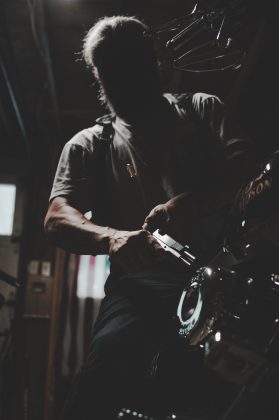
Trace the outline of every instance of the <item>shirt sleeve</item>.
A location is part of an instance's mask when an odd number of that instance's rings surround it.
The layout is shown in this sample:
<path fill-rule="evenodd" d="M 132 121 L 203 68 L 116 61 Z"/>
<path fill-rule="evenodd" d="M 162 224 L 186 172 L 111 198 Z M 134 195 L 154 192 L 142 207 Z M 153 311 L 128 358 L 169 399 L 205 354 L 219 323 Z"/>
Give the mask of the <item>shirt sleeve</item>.
<path fill-rule="evenodd" d="M 192 98 L 192 104 L 195 111 L 202 123 L 208 127 L 221 139 L 223 138 L 223 127 L 225 110 L 225 106 L 223 102 L 216 96 L 203 93 L 195 93 Z"/>
<path fill-rule="evenodd" d="M 53 185 L 50 196 L 50 200 L 51 200 L 58 196 L 64 196 L 71 197 L 80 204 L 81 210 L 86 211 L 90 210 L 90 205 L 89 198 L 93 192 L 92 189 L 92 176 L 90 176 L 90 171 L 91 167 L 90 162 L 90 154 L 85 148 L 78 144 L 72 143 L 70 140 L 64 147 L 61 154 L 54 179 Z"/>
<path fill-rule="evenodd" d="M 204 127 L 208 127 L 210 129 L 212 136 L 212 143 L 211 145 L 221 152 L 226 159 L 231 159 L 240 154 L 244 154 L 251 149 L 251 144 L 250 142 L 241 131 L 240 127 L 236 124 L 232 125 L 229 124 L 225 104 L 216 96 L 203 93 L 195 93 L 192 98 L 192 105 L 194 110 Z"/>
<path fill-rule="evenodd" d="M 198 117 L 202 123 L 204 134 L 204 139 L 209 148 L 206 151 L 208 155 L 208 179 L 211 179 L 208 190 L 207 197 L 207 201 L 210 207 L 214 209 L 230 206 L 239 188 L 243 184 L 253 171 L 255 166 L 254 151 L 252 142 L 243 134 L 241 129 L 236 123 L 232 124 L 228 120 L 225 104 L 216 96 L 201 93 L 193 94 L 192 101 L 192 105 Z M 209 127 L 209 135 L 207 135 L 207 127 Z"/>

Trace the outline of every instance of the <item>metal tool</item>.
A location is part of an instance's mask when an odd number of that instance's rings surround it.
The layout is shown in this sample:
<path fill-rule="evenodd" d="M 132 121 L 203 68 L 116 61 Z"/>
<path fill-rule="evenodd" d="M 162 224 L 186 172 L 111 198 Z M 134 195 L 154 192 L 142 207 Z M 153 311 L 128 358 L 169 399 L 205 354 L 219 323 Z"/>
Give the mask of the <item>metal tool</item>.
<path fill-rule="evenodd" d="M 160 244 L 165 250 L 171 253 L 189 266 L 192 266 L 196 259 L 196 258 L 190 251 L 190 247 L 187 245 L 183 245 L 173 239 L 173 238 L 166 234 L 161 234 L 159 230 L 157 230 L 153 232 L 153 236 Z"/>

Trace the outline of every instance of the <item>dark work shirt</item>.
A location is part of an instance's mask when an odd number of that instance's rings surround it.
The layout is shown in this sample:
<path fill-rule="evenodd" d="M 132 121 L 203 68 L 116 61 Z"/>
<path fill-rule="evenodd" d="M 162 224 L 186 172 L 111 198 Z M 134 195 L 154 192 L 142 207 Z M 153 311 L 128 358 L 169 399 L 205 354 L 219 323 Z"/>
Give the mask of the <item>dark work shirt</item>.
<path fill-rule="evenodd" d="M 83 197 L 84 207 L 82 211 L 92 210 L 93 221 L 100 224 L 100 214 L 103 218 L 101 224 L 124 230 L 133 230 L 140 229 L 146 216 L 154 206 L 165 202 L 179 193 L 195 189 L 209 176 L 208 165 L 224 145 L 222 131 L 224 104 L 215 96 L 202 93 L 191 95 L 164 95 L 167 109 L 160 119 L 141 123 L 135 127 L 117 117 L 113 123 L 114 137 L 107 150 L 100 146 L 98 138 L 100 127 L 96 125 L 79 132 L 65 145 L 60 158 L 50 198 L 75 195 Z M 207 128 L 207 137 L 199 129 L 199 125 Z M 129 164 L 135 176 L 131 177 L 127 168 Z M 106 200 L 102 201 L 105 194 Z"/>

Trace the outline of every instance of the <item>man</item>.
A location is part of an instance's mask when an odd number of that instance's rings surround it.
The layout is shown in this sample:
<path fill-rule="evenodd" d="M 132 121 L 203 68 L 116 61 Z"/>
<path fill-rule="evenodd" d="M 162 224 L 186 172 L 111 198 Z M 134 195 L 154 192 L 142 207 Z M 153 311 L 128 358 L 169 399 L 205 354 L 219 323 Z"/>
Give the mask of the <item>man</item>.
<path fill-rule="evenodd" d="M 111 262 L 111 272 L 105 288 L 106 293 L 95 328 L 88 359 L 75 379 L 64 410 L 63 419 L 111 420 L 122 406 L 142 407 L 148 403 L 144 391 L 152 359 L 156 353 L 169 318 L 174 313 L 179 291 L 184 286 L 187 275 L 186 269 L 170 259 L 150 233 L 157 228 L 162 228 L 182 241 L 190 240 L 199 251 L 208 257 L 214 250 L 208 247 L 209 243 L 216 245 L 221 225 L 220 218 L 213 216 L 210 211 L 217 206 L 219 210 L 227 203 L 226 191 L 230 197 L 236 188 L 237 179 L 231 177 L 231 163 L 225 162 L 226 146 L 222 141 L 223 105 L 217 97 L 203 94 L 175 96 L 169 95 L 163 96 L 161 92 L 156 57 L 152 40 L 147 27 L 136 18 L 117 16 L 102 19 L 94 25 L 85 38 L 83 54 L 87 64 L 91 67 L 100 87 L 100 98 L 112 114 L 73 137 L 65 146 L 60 159 L 50 199 L 50 204 L 45 223 L 47 233 L 58 246 L 77 254 L 108 254 Z M 201 217 L 203 212 L 211 221 L 211 233 Z M 220 198 L 220 177 L 228 186 Z M 92 221 L 87 220 L 83 214 L 92 209 Z"/>

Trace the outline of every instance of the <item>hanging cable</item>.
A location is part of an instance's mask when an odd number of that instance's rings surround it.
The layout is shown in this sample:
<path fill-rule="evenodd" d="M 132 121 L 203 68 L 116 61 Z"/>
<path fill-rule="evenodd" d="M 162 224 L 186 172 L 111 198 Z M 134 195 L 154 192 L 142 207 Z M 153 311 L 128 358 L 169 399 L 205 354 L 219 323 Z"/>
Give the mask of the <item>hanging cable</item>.
<path fill-rule="evenodd" d="M 20 109 L 18 105 L 16 97 L 5 66 L 3 62 L 1 56 L 0 58 L 0 68 L 7 88 L 11 103 L 15 113 L 17 122 L 20 129 L 21 134 L 24 141 L 28 164 L 28 167 L 31 161 L 31 154 L 30 145 L 28 139 L 27 132 L 25 126 Z"/>

